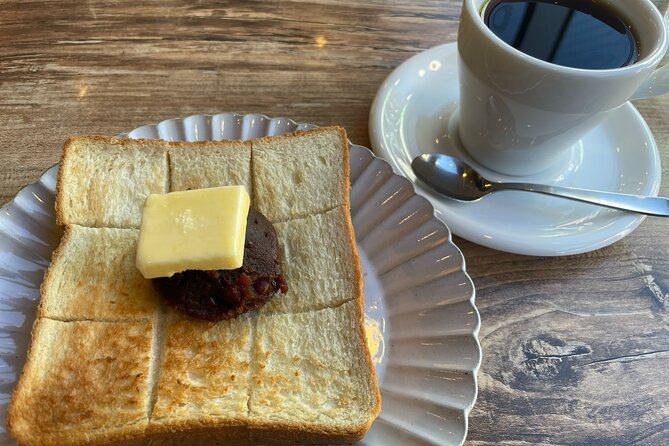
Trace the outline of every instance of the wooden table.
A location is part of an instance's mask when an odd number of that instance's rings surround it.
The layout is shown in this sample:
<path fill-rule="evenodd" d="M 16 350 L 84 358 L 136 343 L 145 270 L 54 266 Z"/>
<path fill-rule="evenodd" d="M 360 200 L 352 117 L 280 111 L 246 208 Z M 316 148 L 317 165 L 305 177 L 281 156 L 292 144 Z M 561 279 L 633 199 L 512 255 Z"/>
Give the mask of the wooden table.
<path fill-rule="evenodd" d="M 58 161 L 63 141 L 72 134 L 89 133 L 114 134 L 167 118 L 224 111 L 257 112 L 323 125 L 338 124 L 345 126 L 353 143 L 369 145 L 367 120 L 371 102 L 381 81 L 401 62 L 424 49 L 455 39 L 461 1 L 441 0 L 343 2 L 331 0 L 308 2 L 286 1 L 67 1 L 1 1 L 0 8 L 0 202 L 7 203 L 24 184 L 35 181 L 45 169 Z M 609 247 L 585 255 L 557 258 L 534 258 L 498 252 L 456 238 L 477 288 L 477 302 L 482 318 L 480 337 L 483 349 L 479 398 L 470 418 L 469 444 L 669 444 L 669 220 L 650 218 L 631 236 Z M 669 96 L 636 103 L 656 136 L 664 167 L 661 194 L 669 197 L 669 100 Z M 669 0 L 655 0 L 664 12 Z"/>

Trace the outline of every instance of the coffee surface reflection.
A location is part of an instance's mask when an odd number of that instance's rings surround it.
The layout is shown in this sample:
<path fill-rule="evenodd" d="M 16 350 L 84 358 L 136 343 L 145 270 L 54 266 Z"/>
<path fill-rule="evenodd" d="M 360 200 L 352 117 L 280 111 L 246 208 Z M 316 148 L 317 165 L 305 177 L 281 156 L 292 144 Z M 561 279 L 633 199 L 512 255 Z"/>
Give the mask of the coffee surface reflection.
<path fill-rule="evenodd" d="M 613 69 L 632 64 L 636 61 L 638 54 L 637 40 L 629 26 L 611 10 L 591 0 L 551 0 L 547 1 L 491 0 L 484 9 L 484 20 L 489 29 L 502 40 L 522 52 L 547 62 L 569 67 L 585 69 Z"/>

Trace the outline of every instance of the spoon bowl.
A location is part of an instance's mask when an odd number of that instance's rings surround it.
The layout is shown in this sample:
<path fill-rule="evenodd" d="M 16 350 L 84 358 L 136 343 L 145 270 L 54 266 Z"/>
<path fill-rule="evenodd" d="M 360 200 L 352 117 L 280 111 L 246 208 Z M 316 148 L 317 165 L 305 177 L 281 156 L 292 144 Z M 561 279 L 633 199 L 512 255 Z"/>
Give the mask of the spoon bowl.
<path fill-rule="evenodd" d="M 455 158 L 446 155 L 426 154 L 415 158 L 411 164 L 412 168 L 416 175 L 440 193 L 459 200 L 468 201 L 478 200 L 489 193 L 490 182 L 483 177 L 469 165 Z"/>

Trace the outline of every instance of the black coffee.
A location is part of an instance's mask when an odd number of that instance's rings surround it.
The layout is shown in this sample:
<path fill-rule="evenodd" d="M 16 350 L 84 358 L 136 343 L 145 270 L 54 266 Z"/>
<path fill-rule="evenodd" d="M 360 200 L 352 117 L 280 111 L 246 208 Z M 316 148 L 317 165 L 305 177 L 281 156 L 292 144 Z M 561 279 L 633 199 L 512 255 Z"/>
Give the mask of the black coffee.
<path fill-rule="evenodd" d="M 484 17 L 485 23 L 494 34 L 515 48 L 533 57 L 552 63 L 569 67 L 588 69 L 608 69 L 622 67 L 634 63 L 638 55 L 638 47 L 636 39 L 629 27 L 610 10 L 590 0 L 541 0 L 533 1 L 511 0 L 491 0 L 485 10 Z"/>

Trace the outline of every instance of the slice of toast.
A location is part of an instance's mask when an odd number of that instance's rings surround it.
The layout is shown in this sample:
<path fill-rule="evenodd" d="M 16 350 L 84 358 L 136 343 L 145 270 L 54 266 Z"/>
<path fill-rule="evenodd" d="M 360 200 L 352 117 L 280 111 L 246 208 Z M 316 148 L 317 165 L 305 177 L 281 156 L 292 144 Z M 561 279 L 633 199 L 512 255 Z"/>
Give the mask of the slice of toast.
<path fill-rule="evenodd" d="M 362 309 L 358 302 L 352 301 L 333 308 L 299 313 L 261 316 L 258 321 L 254 345 L 254 353 L 257 360 L 253 373 L 249 405 L 251 422 L 261 429 L 253 433 L 254 444 L 283 444 L 324 440 L 313 436 L 317 433 L 331 431 L 329 443 L 350 443 L 362 437 L 373 420 L 369 415 L 378 409 L 377 385 L 373 375 L 369 373 L 372 365 L 366 351 Z M 279 425 L 283 426 L 281 433 L 272 428 Z"/>
<path fill-rule="evenodd" d="M 144 279 L 135 266 L 135 258 L 139 231 L 135 229 L 101 228 L 89 228 L 76 225 L 67 226 L 58 248 L 52 256 L 52 264 L 46 274 L 41 287 L 41 297 L 37 316 L 60 320 L 94 320 L 103 321 L 153 319 L 157 313 L 161 300 L 151 282 Z"/>
<path fill-rule="evenodd" d="M 151 423 L 157 432 L 165 427 L 168 431 L 179 425 L 214 425 L 223 419 L 229 424 L 243 425 L 248 415 L 249 380 L 251 375 L 253 315 L 242 314 L 237 318 L 214 323 L 202 320 L 195 320 L 170 310 L 165 323 L 163 340 L 164 344 L 161 371 L 156 383 L 156 400 L 151 417 Z"/>
<path fill-rule="evenodd" d="M 150 193 L 168 193 L 168 169 L 167 146 L 163 140 L 125 140 L 100 136 L 72 137 L 65 144 L 59 170 L 56 191 L 56 216 L 58 225 L 78 224 L 82 226 L 97 227 L 139 228 L 143 204 Z"/>
<path fill-rule="evenodd" d="M 41 303 L 25 368 L 13 395 L 8 418 L 8 430 L 24 445 L 77 445 L 90 444 L 147 445 L 217 444 L 240 445 L 328 444 L 354 441 L 362 437 L 380 409 L 380 398 L 363 331 L 362 278 L 349 211 L 348 186 L 348 148 L 343 130 L 332 128 L 243 143 L 175 143 L 79 137 L 69 141 L 57 190 L 66 231 L 43 283 Z M 252 204 L 272 213 L 285 255 L 284 266 L 290 292 L 276 297 L 260 311 L 216 324 L 192 319 L 164 306 L 149 282 L 139 275 L 133 263 L 137 237 L 134 215 L 141 215 L 141 197 L 154 177 L 133 171 L 141 193 L 129 194 L 130 188 L 115 180 L 104 190 L 102 178 L 74 179 L 70 175 L 86 175 L 72 166 L 95 166 L 96 172 L 107 172 L 107 178 L 116 177 L 116 165 L 125 176 L 127 167 L 139 160 L 163 159 L 169 169 L 157 176 L 169 189 L 223 185 L 246 180 L 253 190 Z M 294 137 L 297 151 L 307 156 L 314 140 L 328 167 L 318 171 L 317 193 L 300 183 L 294 186 L 303 192 L 279 191 L 291 185 L 284 174 L 294 171 L 283 164 L 298 162 L 292 157 L 283 158 Z M 275 176 L 257 167 L 258 158 L 274 160 Z M 100 194 L 106 207 L 94 207 L 84 197 Z M 41 416 L 36 408 L 44 402 L 50 400 L 48 416 Z M 101 407 L 101 401 L 120 412 L 118 418 Z M 113 158 L 99 154 L 106 148 L 116 152 Z M 87 159 L 86 143 L 89 139 L 93 161 Z M 145 144 L 149 153 L 138 153 Z M 49 369 L 55 380 L 42 372 Z"/>
<path fill-rule="evenodd" d="M 171 144 L 168 151 L 169 155 L 170 175 L 170 191 L 175 191 L 231 185 L 242 185 L 246 187 L 248 193 L 252 197 L 251 172 L 251 142 L 221 141 L 219 142 L 203 142 L 187 144 Z"/>
<path fill-rule="evenodd" d="M 348 143 L 345 132 L 342 128 L 330 127 L 304 132 L 260 139 L 252 141 L 252 178 L 255 197 L 254 206 L 273 223 L 319 213 L 347 203 L 349 199 L 349 172 Z"/>
<path fill-rule="evenodd" d="M 362 283 L 361 270 L 355 246 L 354 232 L 350 221 L 350 212 L 348 206 L 340 206 L 326 212 L 286 221 L 275 224 L 278 242 L 282 250 L 284 276 L 290 288 L 286 294 L 278 294 L 260 309 L 260 313 L 271 313 L 300 312 L 337 306 L 361 296 Z"/>
<path fill-rule="evenodd" d="M 16 435 L 21 445 L 66 445 L 101 444 L 110 441 L 136 437 L 144 432 L 148 423 L 149 371 L 151 360 L 152 326 L 151 322 L 63 322 L 38 317 L 33 330 L 33 339 L 28 358 L 7 414 L 7 429 Z"/>

